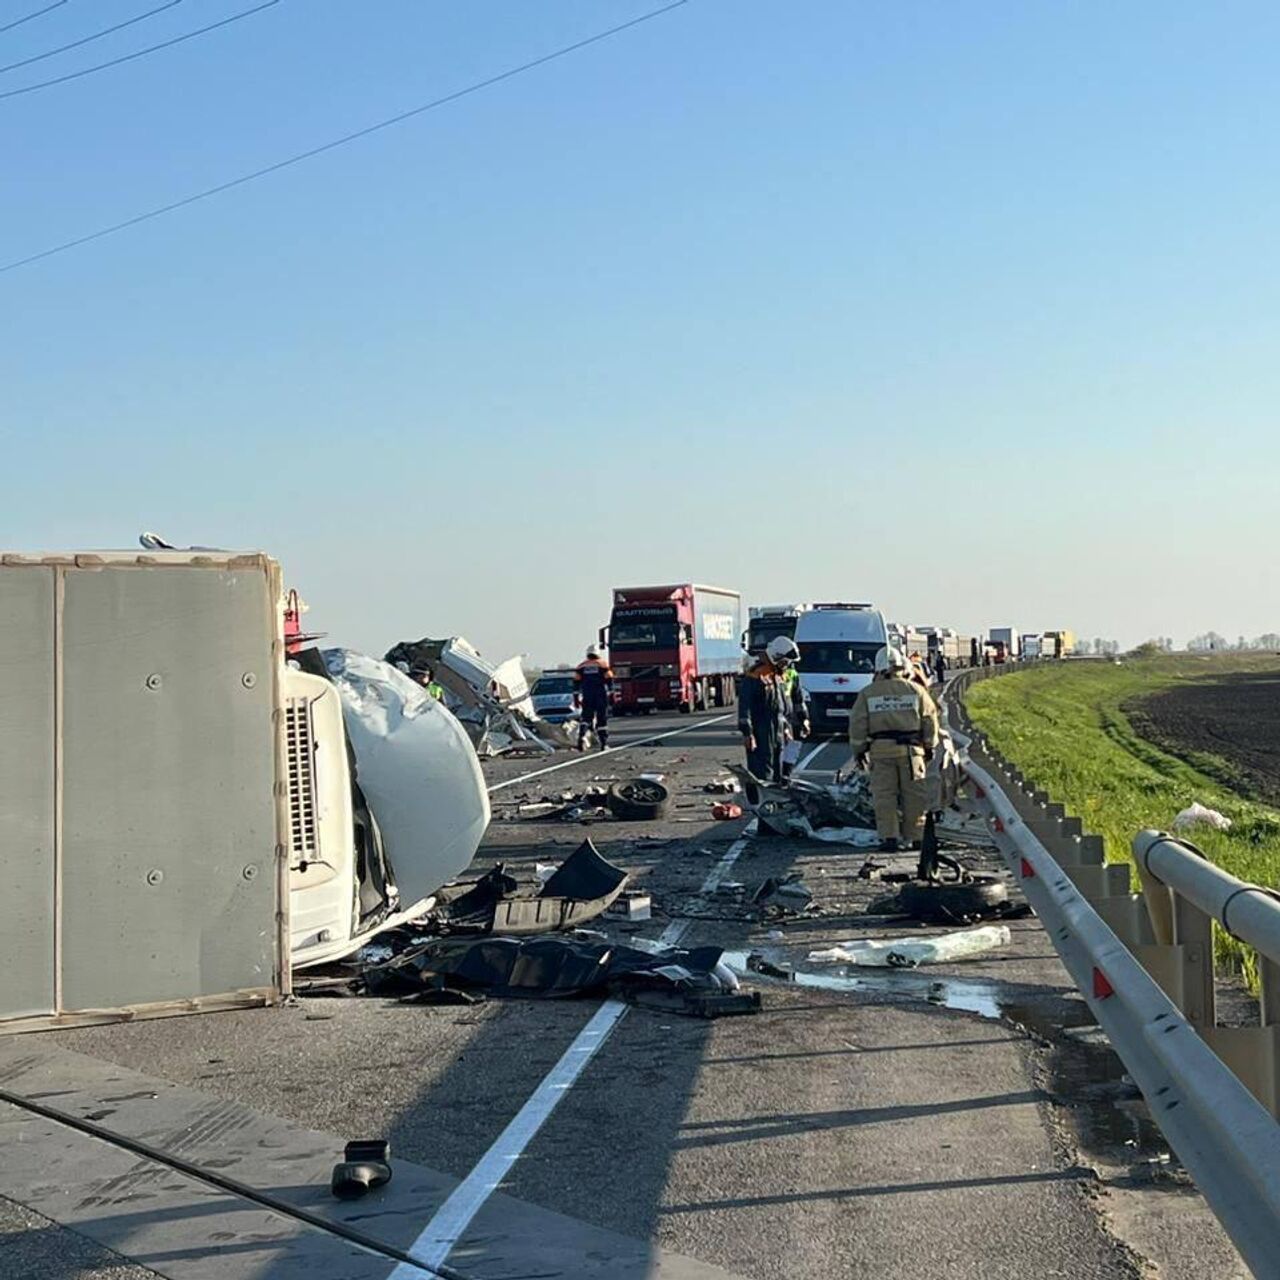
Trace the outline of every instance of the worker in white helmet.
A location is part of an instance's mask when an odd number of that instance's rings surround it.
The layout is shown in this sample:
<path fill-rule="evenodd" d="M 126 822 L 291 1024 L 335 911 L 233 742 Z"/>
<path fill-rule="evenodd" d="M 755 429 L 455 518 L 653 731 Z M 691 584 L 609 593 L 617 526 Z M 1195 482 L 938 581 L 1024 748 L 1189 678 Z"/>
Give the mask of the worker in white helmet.
<path fill-rule="evenodd" d="M 901 839 L 918 848 L 927 804 L 925 777 L 927 765 L 938 743 L 940 730 L 937 707 L 929 691 L 911 678 L 906 657 L 891 645 L 876 653 L 874 679 L 860 691 L 850 715 L 850 743 L 855 759 L 871 771 L 870 790 L 882 851 L 897 851 Z"/>
<path fill-rule="evenodd" d="M 754 662 L 741 679 L 738 721 L 745 747 L 747 768 L 759 780 L 769 782 L 780 781 L 782 776 L 781 761 L 782 748 L 792 733 L 791 722 L 793 713 L 792 694 L 786 674 L 799 658 L 799 650 L 792 639 L 780 636 L 770 640 L 763 657 Z"/>

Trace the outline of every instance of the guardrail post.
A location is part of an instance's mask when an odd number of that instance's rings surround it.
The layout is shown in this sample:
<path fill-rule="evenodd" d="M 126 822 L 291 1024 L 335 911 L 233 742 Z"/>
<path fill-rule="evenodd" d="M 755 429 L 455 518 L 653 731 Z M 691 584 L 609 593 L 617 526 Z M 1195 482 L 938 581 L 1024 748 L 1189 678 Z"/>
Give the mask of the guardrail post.
<path fill-rule="evenodd" d="M 1280 964 L 1259 953 L 1260 996 L 1259 1000 L 1261 1026 L 1280 1026 Z"/>
<path fill-rule="evenodd" d="M 1093 901 L 1094 909 L 1129 950 L 1138 955 L 1142 948 L 1153 946 L 1155 941 L 1149 917 L 1141 895 L 1127 894 Z"/>
<path fill-rule="evenodd" d="M 1188 976 L 1192 978 L 1184 992 L 1184 1003 L 1179 1007 L 1188 1021 L 1199 1031 L 1215 1026 L 1215 1004 L 1213 950 L 1213 919 L 1176 893 L 1173 908 L 1173 938 L 1175 945 L 1186 947 L 1186 960 L 1191 971 Z"/>

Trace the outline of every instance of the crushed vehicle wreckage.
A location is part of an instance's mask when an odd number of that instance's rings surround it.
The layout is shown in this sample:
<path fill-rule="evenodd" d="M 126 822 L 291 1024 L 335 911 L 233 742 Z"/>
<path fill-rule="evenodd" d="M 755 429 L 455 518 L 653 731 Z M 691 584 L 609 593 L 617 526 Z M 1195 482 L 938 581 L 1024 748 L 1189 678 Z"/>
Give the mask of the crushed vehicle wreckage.
<path fill-rule="evenodd" d="M 574 745 L 575 721 L 553 724 L 538 717 L 520 659 L 516 656 L 496 665 L 488 661 L 463 637 L 400 642 L 387 652 L 384 661 L 411 675 L 429 669 L 444 692 L 444 703 L 464 726 L 480 759 L 503 755 L 546 754 Z"/>
<path fill-rule="evenodd" d="M 601 937 L 572 934 L 541 937 L 435 938 L 409 948 L 386 963 L 369 969 L 362 980 L 370 994 L 398 996 L 413 1002 L 466 1001 L 479 995 L 536 998 L 606 995 L 663 1011 L 708 1018 L 759 1011 L 760 994 L 740 992 L 738 978 L 724 965 L 721 947 L 647 949 L 614 944 Z"/>
<path fill-rule="evenodd" d="M 573 930 L 605 913 L 628 885 L 629 874 L 603 858 L 590 840 L 584 840 L 574 853 L 542 880 L 535 892 L 528 892 L 500 863 L 478 881 L 441 894 L 434 911 L 419 923 L 424 930 L 444 934 L 497 934 L 516 936 Z"/>
<path fill-rule="evenodd" d="M 1027 907 L 1010 899 L 1008 885 L 1000 876 L 975 872 L 942 850 L 944 840 L 954 851 L 992 844 L 988 837 L 943 826 L 943 816 L 958 809 L 959 759 L 949 735 L 945 735 L 928 772 L 928 809 L 916 872 L 892 870 L 868 857 L 856 875 L 861 879 L 874 879 L 900 886 L 895 894 L 876 901 L 874 914 L 899 915 L 934 924 L 971 924 L 979 921 L 1015 918 L 1029 912 Z M 834 774 L 830 783 L 793 775 L 782 783 L 765 783 L 737 765 L 733 770 L 742 786 L 744 801 L 755 814 L 760 832 L 777 836 L 792 836 L 869 851 L 879 848 L 868 773 Z M 792 878 L 790 882 L 766 882 L 757 893 L 755 902 L 773 916 L 806 911 L 805 889 Z"/>
<path fill-rule="evenodd" d="M 436 892 L 470 866 L 490 819 L 487 789 L 469 738 L 457 720 L 422 688 L 392 666 L 348 649 L 305 649 L 294 653 L 283 675 L 290 816 L 289 876 L 291 961 L 294 969 L 335 960 L 356 950 L 377 935 L 430 910 Z"/>

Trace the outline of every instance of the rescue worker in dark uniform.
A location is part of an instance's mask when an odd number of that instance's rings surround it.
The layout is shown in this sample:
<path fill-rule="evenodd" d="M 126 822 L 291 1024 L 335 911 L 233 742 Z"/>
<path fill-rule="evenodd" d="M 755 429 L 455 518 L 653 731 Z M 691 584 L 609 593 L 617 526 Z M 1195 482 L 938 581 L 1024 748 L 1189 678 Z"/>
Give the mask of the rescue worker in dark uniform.
<path fill-rule="evenodd" d="M 768 645 L 764 656 L 752 664 L 743 677 L 740 690 L 738 724 L 744 740 L 747 768 L 758 779 L 765 782 L 782 781 L 781 762 L 782 747 L 790 735 L 794 704 L 786 673 L 799 657 L 798 647 L 788 637 L 775 637 Z"/>
<path fill-rule="evenodd" d="M 613 674 L 608 664 L 601 660 L 598 649 L 592 647 L 587 650 L 586 658 L 574 671 L 574 682 L 580 702 L 581 712 L 578 740 L 578 751 L 585 750 L 588 733 L 594 729 L 600 750 L 606 749 L 608 739 L 608 711 L 613 682 Z"/>
<path fill-rule="evenodd" d="M 863 767 L 871 767 L 870 790 L 882 851 L 897 851 L 900 836 L 914 846 L 921 839 L 927 802 L 926 768 L 940 739 L 939 712 L 930 692 L 914 677 L 907 659 L 897 650 L 889 646 L 876 654 L 874 680 L 860 691 L 850 716 L 850 743 L 853 755 Z"/>

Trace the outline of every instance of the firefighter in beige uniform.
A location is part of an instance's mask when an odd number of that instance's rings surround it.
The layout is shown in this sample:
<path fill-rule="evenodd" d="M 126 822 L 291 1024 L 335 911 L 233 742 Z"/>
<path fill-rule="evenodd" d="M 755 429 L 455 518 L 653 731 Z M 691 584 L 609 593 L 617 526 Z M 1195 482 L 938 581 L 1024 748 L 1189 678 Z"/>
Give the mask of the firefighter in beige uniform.
<path fill-rule="evenodd" d="M 881 649 L 875 658 L 875 677 L 859 694 L 850 715 L 850 742 L 855 759 L 871 768 L 870 788 L 878 833 L 885 851 L 897 850 L 900 837 L 911 843 L 920 839 L 926 806 L 926 767 L 939 740 L 938 710 L 930 693 L 910 678 L 905 657 L 896 648 Z"/>

